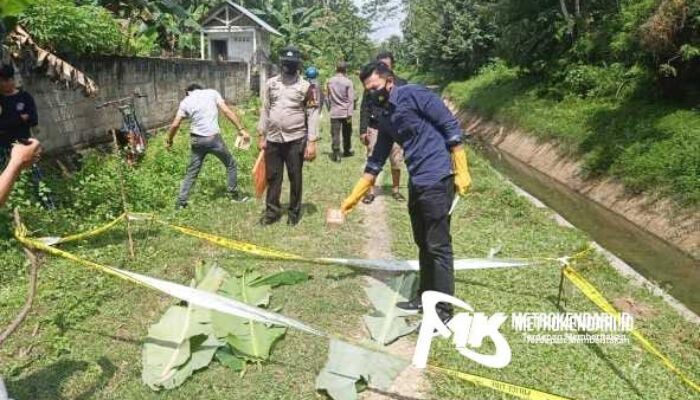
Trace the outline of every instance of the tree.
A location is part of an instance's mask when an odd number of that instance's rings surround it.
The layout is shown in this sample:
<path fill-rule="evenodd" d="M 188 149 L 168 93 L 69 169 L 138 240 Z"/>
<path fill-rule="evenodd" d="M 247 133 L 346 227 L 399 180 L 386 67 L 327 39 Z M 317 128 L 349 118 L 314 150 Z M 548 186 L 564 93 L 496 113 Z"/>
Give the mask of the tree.
<path fill-rule="evenodd" d="M 406 52 L 413 57 L 413 61 L 432 70 L 453 73 L 473 73 L 491 57 L 498 34 L 490 1 L 466 0 L 445 1 L 425 0 L 411 0 L 408 4 L 407 16 L 403 28 L 406 44 Z"/>

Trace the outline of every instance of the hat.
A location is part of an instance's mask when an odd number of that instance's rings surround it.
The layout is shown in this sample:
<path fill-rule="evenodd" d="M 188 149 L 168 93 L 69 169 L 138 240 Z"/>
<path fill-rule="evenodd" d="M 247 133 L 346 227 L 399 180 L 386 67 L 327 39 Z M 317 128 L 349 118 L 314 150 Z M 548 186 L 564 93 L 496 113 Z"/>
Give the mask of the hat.
<path fill-rule="evenodd" d="M 312 66 L 308 68 L 307 69 L 305 73 L 307 79 L 314 79 L 318 77 L 319 74 L 318 69 Z"/>
<path fill-rule="evenodd" d="M 292 47 L 290 46 L 291 47 L 286 47 L 280 51 L 280 60 L 283 61 L 301 62 L 301 52 L 296 47 Z"/>
<path fill-rule="evenodd" d="M 10 64 L 4 64 L 0 69 L 0 79 L 13 79 L 15 75 L 15 68 Z"/>

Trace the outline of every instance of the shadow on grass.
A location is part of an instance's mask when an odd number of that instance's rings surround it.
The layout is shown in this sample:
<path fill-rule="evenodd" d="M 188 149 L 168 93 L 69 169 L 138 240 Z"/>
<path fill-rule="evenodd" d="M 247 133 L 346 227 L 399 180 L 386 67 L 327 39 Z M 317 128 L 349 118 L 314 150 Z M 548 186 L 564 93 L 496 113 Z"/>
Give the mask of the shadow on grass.
<path fill-rule="evenodd" d="M 491 285 L 477 281 L 473 280 L 469 280 L 461 278 L 456 278 L 455 282 L 467 285 L 471 285 L 478 286 L 489 289 L 516 296 L 520 296 L 529 297 L 537 299 L 542 299 L 542 295 L 541 293 L 506 290 L 502 288 Z"/>
<path fill-rule="evenodd" d="M 656 128 L 657 122 L 666 116 L 676 111 L 673 107 L 634 100 L 629 100 L 624 102 L 606 107 L 592 114 L 585 122 L 587 129 L 590 133 L 579 145 L 579 151 L 583 154 L 589 154 L 586 165 L 592 173 L 597 174 L 610 172 L 611 168 L 625 153 L 632 146 L 649 146 L 654 143 L 668 139 L 670 134 Z M 658 155 L 665 157 L 669 155 Z"/>
<path fill-rule="evenodd" d="M 476 110 L 485 117 L 492 118 L 500 111 L 513 106 L 518 99 L 519 95 L 534 87 L 535 83 L 533 79 L 524 77 L 512 76 L 504 76 L 475 86 L 468 89 L 468 93 L 460 95 L 461 89 L 457 86 L 449 93 L 460 108 Z"/>
<path fill-rule="evenodd" d="M 614 362 L 606 355 L 601 347 L 596 343 L 585 343 L 587 348 L 596 356 L 607 365 L 608 368 L 622 381 L 635 393 L 638 398 L 645 398 L 645 397 L 629 378 L 625 376 L 624 372 L 616 366 Z M 546 299 L 562 313 L 566 312 L 566 309 L 559 304 L 556 296 L 550 296 Z M 577 334 L 589 334 L 590 332 L 579 330 L 578 329 Z"/>
<path fill-rule="evenodd" d="M 45 367 L 23 378 L 7 382 L 10 395 L 18 399 L 42 399 L 61 400 L 65 399 L 78 400 L 86 400 L 92 398 L 115 374 L 116 368 L 109 359 L 103 357 L 96 361 L 101 372 L 88 387 L 76 394 L 64 395 L 68 388 L 65 387 L 70 379 L 79 373 L 88 371 L 91 364 L 85 361 L 63 360 Z"/>
<path fill-rule="evenodd" d="M 121 337 L 114 335 L 95 330 L 83 329 L 74 327 L 70 327 L 70 328 L 66 330 L 84 333 L 91 335 L 95 335 L 115 341 L 123 343 L 137 346 L 141 346 L 143 344 L 143 340 L 129 338 L 125 337 Z"/>

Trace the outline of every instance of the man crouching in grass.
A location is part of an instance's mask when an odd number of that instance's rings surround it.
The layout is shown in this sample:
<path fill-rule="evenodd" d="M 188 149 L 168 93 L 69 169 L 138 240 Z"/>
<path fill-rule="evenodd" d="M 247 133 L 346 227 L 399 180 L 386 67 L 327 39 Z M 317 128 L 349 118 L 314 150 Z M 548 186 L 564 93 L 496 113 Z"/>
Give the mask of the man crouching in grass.
<path fill-rule="evenodd" d="M 250 136 L 245 129 L 239 117 L 226 104 L 223 98 L 215 89 L 203 89 L 199 84 L 191 84 L 186 90 L 186 96 L 180 104 L 176 116 L 169 129 L 166 146 L 168 150 L 172 147 L 174 137 L 177 133 L 183 119 L 188 117 L 191 121 L 190 135 L 191 143 L 191 156 L 176 204 L 177 209 L 186 208 L 191 188 L 195 183 L 207 154 L 213 154 L 223 163 L 227 170 L 227 188 L 229 197 L 235 202 L 244 202 L 249 198 L 238 190 L 236 161 L 228 149 L 221 135 L 218 122 L 219 110 L 234 124 L 239 132 L 238 135 L 249 141 Z"/>

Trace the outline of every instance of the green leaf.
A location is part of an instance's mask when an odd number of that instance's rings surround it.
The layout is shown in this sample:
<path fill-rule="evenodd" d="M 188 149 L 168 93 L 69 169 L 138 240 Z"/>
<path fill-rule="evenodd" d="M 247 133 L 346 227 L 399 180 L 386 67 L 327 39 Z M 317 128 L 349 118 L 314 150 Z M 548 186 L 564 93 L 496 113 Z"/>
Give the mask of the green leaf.
<path fill-rule="evenodd" d="M 246 363 L 244 359 L 238 357 L 232 353 L 228 347 L 219 348 L 215 354 L 216 359 L 223 365 L 226 366 L 236 372 L 242 371 L 245 367 Z"/>
<path fill-rule="evenodd" d="M 260 278 L 260 275 L 256 273 L 250 274 L 245 273 L 239 277 L 231 277 L 224 282 L 221 287 L 220 292 L 225 295 L 241 301 L 252 306 L 268 306 L 271 294 L 271 286 L 267 285 L 263 285 L 252 287 L 250 283 Z"/>
<path fill-rule="evenodd" d="M 395 306 L 398 302 L 406 301 L 413 296 L 416 279 L 416 273 L 410 273 L 390 278 L 386 283 L 373 279 L 365 291 L 377 312 L 363 318 L 366 326 L 373 340 L 384 346 L 389 345 L 399 338 L 409 334 L 416 329 L 418 325 L 409 325 L 404 318 L 411 314 Z"/>
<path fill-rule="evenodd" d="M 234 352 L 242 354 L 253 360 L 268 360 L 274 343 L 286 334 L 286 328 L 273 327 L 248 319 L 236 317 L 217 312 L 212 312 L 213 329 L 217 337 L 224 338 Z M 221 293 L 250 305 L 261 306 L 268 306 L 271 294 L 271 285 L 265 284 L 260 284 L 269 278 L 276 282 L 281 282 L 289 279 L 282 276 L 275 278 L 277 274 L 263 278 L 257 273 L 245 273 L 239 277 L 232 277 L 224 281 L 221 287 Z M 252 286 L 253 282 L 258 282 L 259 286 Z"/>
<path fill-rule="evenodd" d="M 283 337 L 286 332 L 286 328 L 280 327 L 267 327 L 263 324 L 257 323 L 251 321 L 236 326 L 234 332 L 226 338 L 227 343 L 236 351 L 254 360 L 268 360 L 272 349 L 275 342 Z"/>
<path fill-rule="evenodd" d="M 213 328 L 211 324 L 211 312 L 206 309 L 190 306 L 186 307 L 177 305 L 169 308 L 158 323 L 150 327 L 143 349 L 143 365 L 142 378 L 143 382 L 153 389 L 158 390 L 162 388 L 171 389 L 181 385 L 194 371 L 206 367 L 211 361 L 215 352 L 222 344 L 213 334 Z M 196 275 L 200 280 L 197 288 L 201 290 L 217 291 L 227 273 L 218 267 L 209 267 L 196 270 Z"/>
<path fill-rule="evenodd" d="M 382 345 L 387 346 L 402 337 L 408 335 L 416 330 L 419 325 L 418 323 L 412 324 L 407 323 L 405 318 L 400 317 L 388 318 L 383 315 L 368 315 L 363 316 L 363 320 L 373 340 Z"/>
<path fill-rule="evenodd" d="M 384 390 L 388 390 L 399 373 L 408 366 L 409 362 L 382 352 L 373 351 L 332 339 L 326 364 L 316 380 L 316 389 L 324 391 L 336 400 L 352 400 L 357 399 L 357 392 L 356 383 L 364 381 L 369 387 Z"/>
<path fill-rule="evenodd" d="M 273 288 L 284 285 L 293 285 L 307 281 L 311 278 L 307 273 L 299 271 L 284 271 L 256 279 L 250 282 L 250 286 L 270 285 Z"/>
<path fill-rule="evenodd" d="M 157 390 L 161 387 L 168 387 L 182 383 L 189 374 L 177 374 L 178 368 L 189 361 L 191 353 L 189 339 L 195 336 L 207 334 L 207 325 L 201 324 L 195 320 L 198 314 L 192 312 L 190 307 L 174 306 L 169 308 L 159 322 L 151 327 L 143 348 L 143 365 L 142 378 L 144 382 L 153 389 Z"/>

